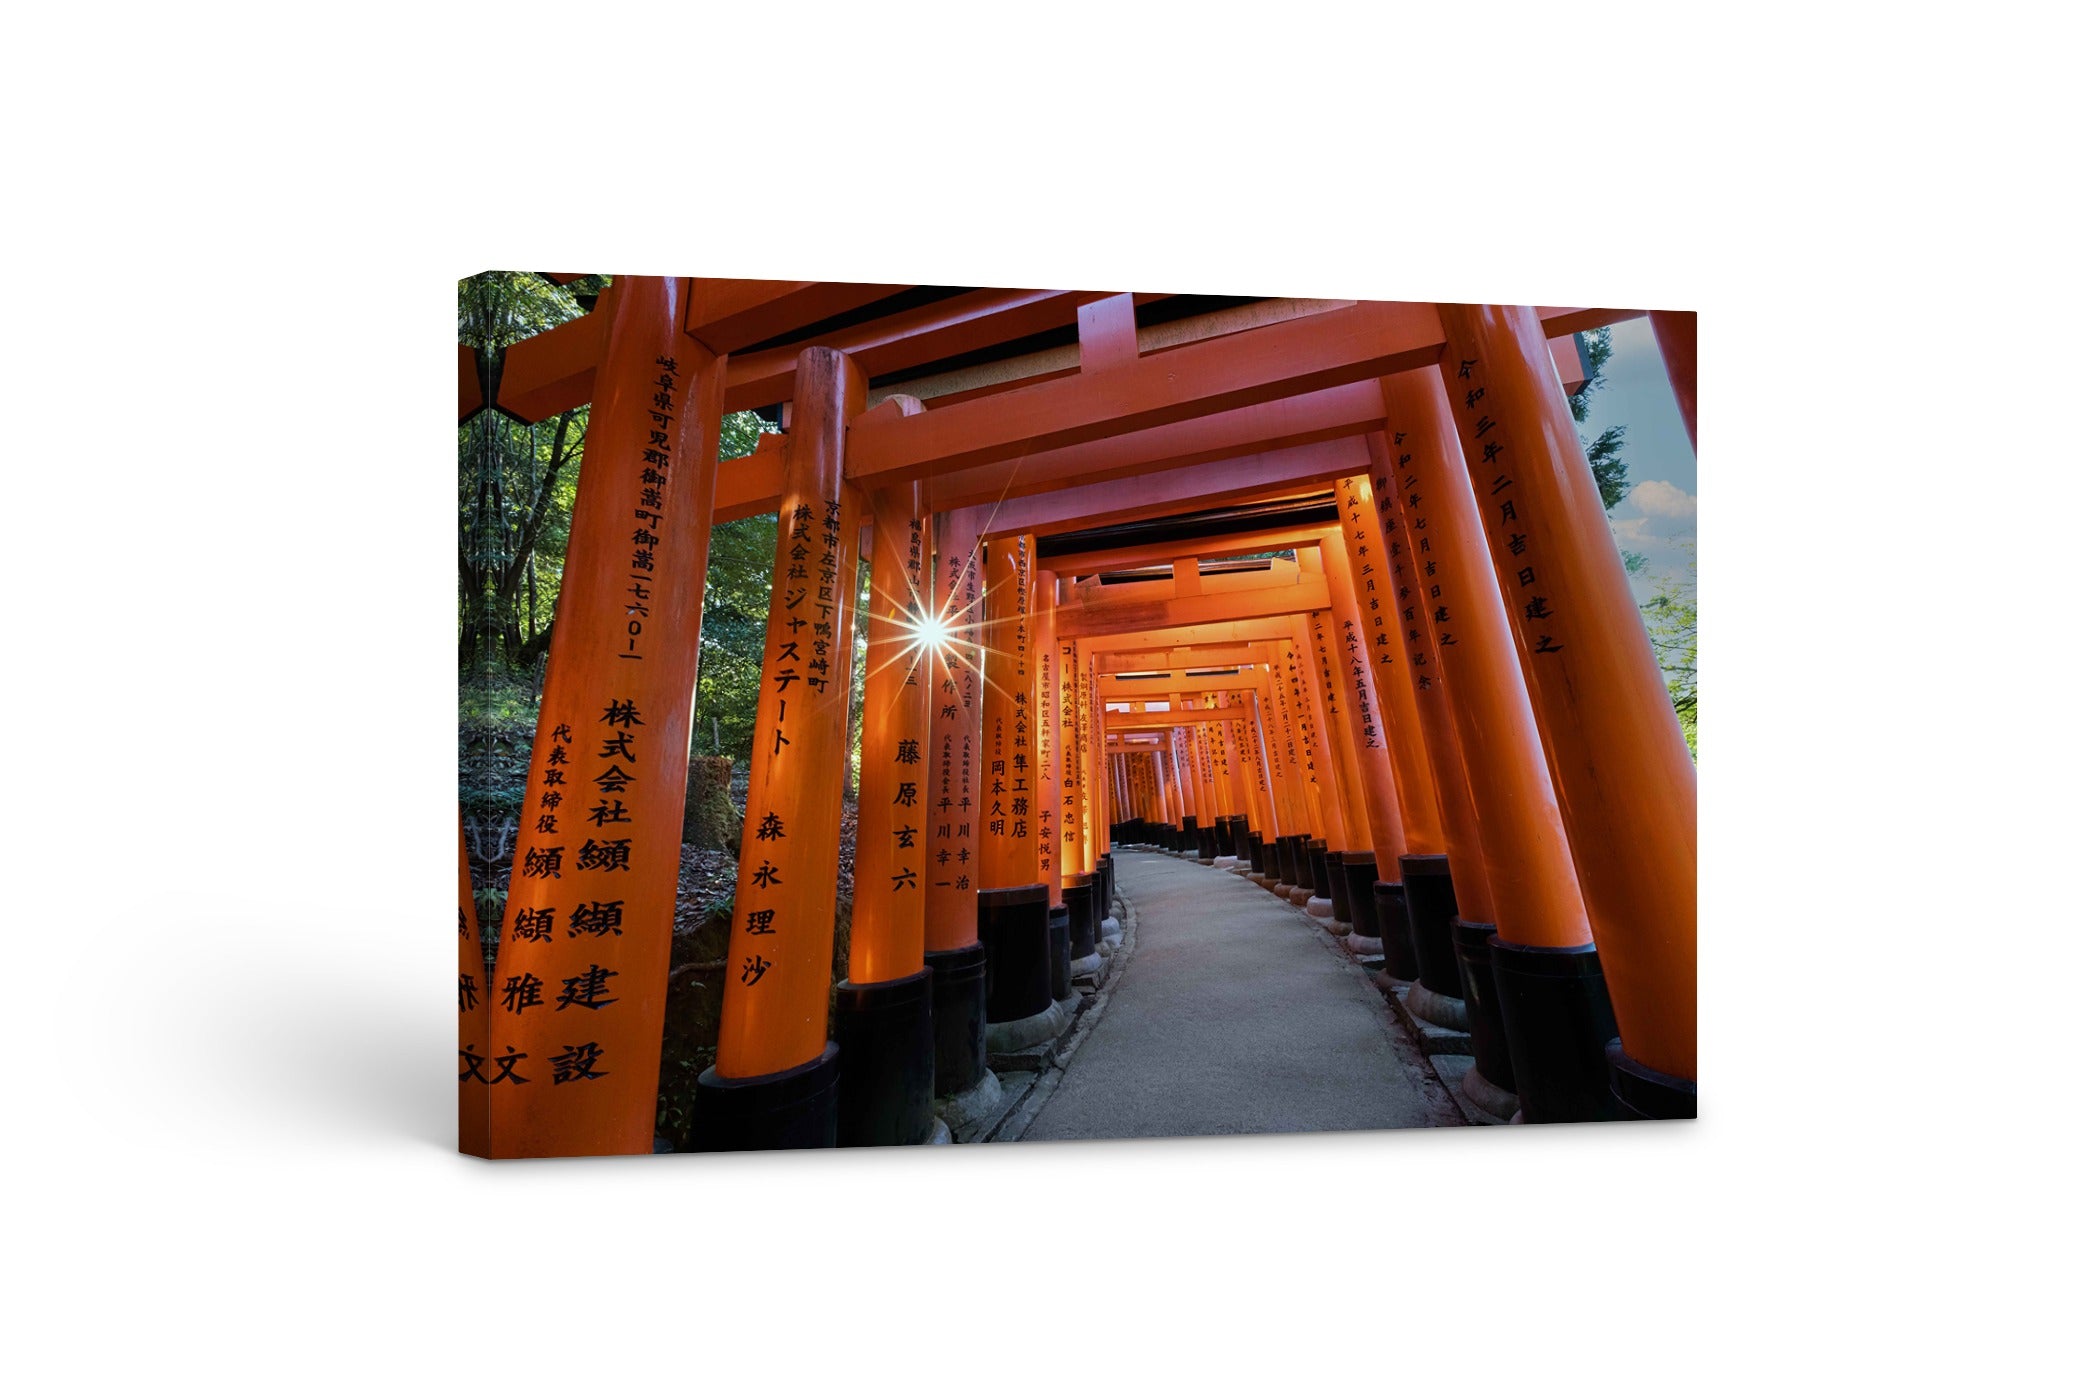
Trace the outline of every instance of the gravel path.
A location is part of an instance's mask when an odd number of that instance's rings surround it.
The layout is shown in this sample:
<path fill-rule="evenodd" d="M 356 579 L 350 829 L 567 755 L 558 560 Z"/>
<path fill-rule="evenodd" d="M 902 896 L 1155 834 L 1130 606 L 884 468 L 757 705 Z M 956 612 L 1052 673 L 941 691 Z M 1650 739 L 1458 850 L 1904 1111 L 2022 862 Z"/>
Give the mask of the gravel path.
<path fill-rule="evenodd" d="M 1240 877 L 1164 855 L 1118 851 L 1116 861 L 1119 890 L 1141 913 L 1137 945 L 1098 1025 L 1077 1052 L 1057 1089 L 1025 1134 L 1025 1140 L 1069 1140 L 1434 1126 L 1461 1121 L 1422 1088 L 1427 1069 L 1396 1048 L 1390 1015 L 1367 978 L 1338 954 L 1332 939 L 1279 899 Z"/>

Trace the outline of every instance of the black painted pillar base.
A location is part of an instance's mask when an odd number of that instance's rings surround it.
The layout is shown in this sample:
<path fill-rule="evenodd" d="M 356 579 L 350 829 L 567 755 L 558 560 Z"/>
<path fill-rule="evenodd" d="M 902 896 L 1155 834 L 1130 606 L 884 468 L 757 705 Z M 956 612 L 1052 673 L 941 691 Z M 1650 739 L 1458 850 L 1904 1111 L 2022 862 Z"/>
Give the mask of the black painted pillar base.
<path fill-rule="evenodd" d="M 1196 844 L 1196 851 L 1200 860 L 1205 863 L 1213 862 L 1217 854 L 1217 840 L 1214 827 L 1197 827 L 1194 833 Z"/>
<path fill-rule="evenodd" d="M 698 1152 L 740 1151 L 836 1146 L 839 1075 L 839 1045 L 828 1042 L 819 1058 L 778 1073 L 729 1080 L 710 1068 L 698 1078 L 693 1108 L 692 1150 Z"/>
<path fill-rule="evenodd" d="M 1200 847 L 1198 818 L 1192 815 L 1185 815 L 1181 822 L 1181 829 L 1176 849 L 1180 854 L 1198 853 Z"/>
<path fill-rule="evenodd" d="M 1075 977 L 1095 972 L 1100 964 L 1097 942 L 1097 922 L 1094 910 L 1095 879 L 1089 878 L 1080 883 L 1065 886 L 1063 892 L 1064 906 L 1068 913 L 1070 946 L 1070 975 Z M 1063 1000 L 1069 991 L 1055 999 Z"/>
<path fill-rule="evenodd" d="M 837 1139 L 839 1146 L 917 1145 L 928 1141 L 933 1129 L 934 1066 L 933 977 L 924 967 L 907 977 L 874 984 L 838 983 L 834 1024 L 839 1049 Z"/>
<path fill-rule="evenodd" d="M 1247 833 L 1247 854 L 1245 858 L 1250 868 L 1249 873 L 1255 876 L 1264 875 L 1263 848 L 1263 833 L 1252 829 Z"/>
<path fill-rule="evenodd" d="M 1377 937 L 1372 889 L 1377 879 L 1377 856 L 1375 851 L 1344 852 L 1339 869 L 1346 902 L 1346 913 L 1344 909 L 1344 898 L 1338 897 L 1336 901 L 1336 918 L 1350 924 L 1354 935 Z"/>
<path fill-rule="evenodd" d="M 1290 880 L 1293 888 L 1310 892 L 1312 888 L 1311 859 L 1311 844 L 1313 839 L 1309 833 L 1298 833 L 1291 838 Z"/>
<path fill-rule="evenodd" d="M 975 1088 L 986 1075 L 986 954 L 982 943 L 973 943 L 959 949 L 927 952 L 924 959 L 931 976 L 931 1004 L 934 1032 L 934 1086 L 936 1097 L 949 1098 Z"/>
<path fill-rule="evenodd" d="M 1061 1002 L 1071 997 L 1073 971 L 1071 949 L 1072 910 L 1069 905 L 1060 904 L 1048 907 L 1047 926 L 1050 944 L 1051 1000 Z"/>
<path fill-rule="evenodd" d="M 1047 886 L 1039 883 L 1025 886 L 982 889 L 978 892 L 978 933 L 986 952 L 987 1022 L 993 1024 L 1025 1020 L 1045 1010 L 1052 1002 L 1053 979 Z"/>
<path fill-rule="evenodd" d="M 1463 988 L 1450 931 L 1452 921 L 1457 915 L 1456 897 L 1447 857 L 1441 854 L 1402 855 L 1402 877 L 1418 981 L 1430 991 L 1452 998 L 1462 997 Z"/>
<path fill-rule="evenodd" d="M 1516 1080 L 1510 1061 L 1499 994 L 1493 973 L 1488 944 L 1496 933 L 1496 924 L 1469 922 L 1455 917 L 1449 925 L 1468 1013 L 1476 1073 L 1503 1096 L 1515 1095 Z"/>
<path fill-rule="evenodd" d="M 1327 897 L 1334 901 L 1334 912 L 1326 916 L 1339 924 L 1349 923 L 1349 880 L 1342 873 L 1342 861 L 1353 853 L 1346 851 L 1338 851 L 1330 847 L 1325 855 L 1320 858 L 1322 864 L 1327 867 Z"/>
<path fill-rule="evenodd" d="M 1239 862 L 1251 864 L 1251 843 L 1252 835 L 1248 822 L 1244 816 L 1237 816 L 1230 819 L 1229 826 L 1232 852 Z"/>
<path fill-rule="evenodd" d="M 1608 1042 L 1606 1049 L 1613 1093 L 1623 1118 L 1636 1120 L 1693 1119 L 1697 1117 L 1697 1082 L 1671 1076 L 1643 1065 L 1626 1054 L 1620 1041 L 1615 1038 Z"/>
<path fill-rule="evenodd" d="M 1314 898 L 1332 901 L 1332 893 L 1326 863 L 1327 845 L 1324 840 L 1314 839 L 1307 844 L 1307 866 Z"/>
<path fill-rule="evenodd" d="M 1387 975 L 1399 981 L 1415 981 L 1417 970 L 1411 935 L 1408 927 L 1404 883 L 1380 881 L 1373 884 L 1372 896 L 1376 917 L 1377 935 L 1385 950 Z"/>
<path fill-rule="evenodd" d="M 1612 1121 L 1618 1117 L 1605 1048 L 1617 1031 L 1594 943 L 1572 948 L 1535 947 L 1510 943 L 1497 936 L 1486 939 L 1515 1085 L 1525 1123 Z"/>
<path fill-rule="evenodd" d="M 1265 888 L 1274 888 L 1283 880 L 1282 855 L 1283 845 L 1280 840 L 1264 842 L 1260 850 L 1261 858 L 1257 866 L 1257 872 Z"/>

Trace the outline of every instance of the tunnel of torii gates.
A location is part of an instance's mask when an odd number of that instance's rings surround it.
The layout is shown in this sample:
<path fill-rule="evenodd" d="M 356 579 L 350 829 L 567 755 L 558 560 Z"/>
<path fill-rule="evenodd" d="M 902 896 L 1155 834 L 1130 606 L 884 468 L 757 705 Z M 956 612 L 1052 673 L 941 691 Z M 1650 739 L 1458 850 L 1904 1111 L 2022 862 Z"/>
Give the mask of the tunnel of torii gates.
<path fill-rule="evenodd" d="M 462 864 L 459 966 L 462 1148 L 495 1158 L 651 1152 L 709 527 L 773 513 L 779 530 L 716 1063 L 695 1089 L 695 1144 L 703 1149 L 920 1143 L 936 1132 L 935 1104 L 985 1092 L 987 1054 L 1059 1035 L 1081 977 L 1112 939 L 1113 848 L 1141 844 L 1229 867 L 1381 949 L 1421 1020 L 1470 1031 L 1477 1059 L 1465 1091 L 1493 1113 L 1538 1122 L 1695 1114 L 1696 778 L 1567 405 L 1588 374 L 1575 332 L 1647 315 L 1695 443 L 1695 324 L 1692 314 L 1588 308 L 1217 298 L 1069 291 L 621 277 L 580 318 L 487 357 L 459 351 L 460 411 L 535 420 L 592 405 L 508 899 L 489 981 Z M 848 979 L 831 979 L 859 559 L 872 569 Z M 743 408 L 778 419 L 748 458 L 718 461 L 721 418 Z"/>

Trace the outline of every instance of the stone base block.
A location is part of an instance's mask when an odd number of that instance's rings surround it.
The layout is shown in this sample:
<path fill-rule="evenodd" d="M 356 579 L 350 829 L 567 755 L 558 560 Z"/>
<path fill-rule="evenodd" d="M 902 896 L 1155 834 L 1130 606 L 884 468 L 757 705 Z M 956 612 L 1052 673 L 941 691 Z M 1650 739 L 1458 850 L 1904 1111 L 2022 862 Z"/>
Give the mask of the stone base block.
<path fill-rule="evenodd" d="M 1070 1024 L 1071 1016 L 1064 1003 L 1053 1000 L 1043 1011 L 1019 1020 L 987 1024 L 986 1041 L 988 1054 L 1016 1052 L 1053 1039 Z"/>
<path fill-rule="evenodd" d="M 1307 914 L 1317 920 L 1331 920 L 1333 913 L 1333 904 L 1331 899 L 1314 896 L 1309 898 L 1304 907 Z"/>
<path fill-rule="evenodd" d="M 1507 1124 L 1518 1111 L 1519 1103 L 1514 1092 L 1497 1085 L 1482 1075 L 1476 1065 L 1468 1068 L 1461 1082 L 1461 1091 L 1471 1104 L 1489 1117 Z"/>

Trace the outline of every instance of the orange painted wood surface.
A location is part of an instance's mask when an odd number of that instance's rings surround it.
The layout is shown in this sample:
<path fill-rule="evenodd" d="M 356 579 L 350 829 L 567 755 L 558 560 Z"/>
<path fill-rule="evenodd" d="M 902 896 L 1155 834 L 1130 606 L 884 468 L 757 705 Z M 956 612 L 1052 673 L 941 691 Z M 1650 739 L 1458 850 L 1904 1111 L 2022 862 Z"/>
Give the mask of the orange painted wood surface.
<path fill-rule="evenodd" d="M 1649 311 L 1648 318 L 1686 431 L 1696 453 L 1697 431 L 1697 313 L 1682 311 Z"/>
<path fill-rule="evenodd" d="M 1490 526 L 1496 575 L 1524 669 L 1626 1050 L 1643 1065 L 1696 1081 L 1696 775 L 1570 414 L 1561 398 L 1539 320 L 1529 307 L 1452 305 L 1440 308 L 1450 342 L 1442 374 L 1478 509 Z"/>
<path fill-rule="evenodd" d="M 1441 666 L 1473 795 L 1478 837 L 1499 935 L 1508 942 L 1543 947 L 1578 947 L 1591 941 L 1590 926 L 1510 629 L 1499 603 L 1490 545 L 1466 479 L 1462 439 L 1429 374 L 1387 380 L 1395 446 L 1393 510 L 1408 551 L 1413 580 L 1401 585 L 1402 614 L 1414 655 L 1433 655 Z"/>
<path fill-rule="evenodd" d="M 946 621 L 950 636 L 935 652 L 932 664 L 937 681 L 932 698 L 929 728 L 935 768 L 928 816 L 931 869 L 926 908 L 927 951 L 953 951 L 977 943 L 977 893 L 980 852 L 980 810 L 979 757 L 983 734 L 982 648 L 976 641 L 983 614 L 981 551 L 974 520 L 968 514 L 935 516 L 932 525 L 936 614 Z"/>
<path fill-rule="evenodd" d="M 916 974 L 924 963 L 926 902 L 933 872 L 929 823 L 935 810 L 938 780 L 928 740 L 932 658 L 921 644 L 926 614 L 925 523 L 917 514 L 915 489 L 878 491 L 872 503 L 873 532 L 862 726 L 859 811 L 848 965 L 850 981 L 864 985 Z"/>
<path fill-rule="evenodd" d="M 678 333 L 679 285 L 672 279 L 621 279 L 598 302 L 607 348 L 578 479 L 568 549 L 495 971 L 488 1041 L 474 1070 L 488 1083 L 490 1153 L 505 1158 L 640 1153 L 651 1150 L 700 629 L 708 514 L 718 443 L 722 365 Z"/>
<path fill-rule="evenodd" d="M 1379 524 L 1371 508 L 1368 476 L 1344 478 L 1334 484 L 1341 524 L 1334 536 L 1335 567 L 1346 579 L 1339 583 L 1330 572 L 1331 589 L 1349 592 L 1361 627 L 1362 663 L 1381 724 L 1403 823 L 1406 849 L 1409 854 L 1445 853 L 1446 845 L 1440 806 L 1406 659 L 1404 632 L 1384 560 Z"/>
<path fill-rule="evenodd" d="M 1034 630 L 1027 613 L 1034 586 L 1034 538 L 1026 535 L 994 537 L 985 544 L 985 620 L 981 627 L 985 688 L 982 748 L 982 833 L 980 849 L 983 888 L 1017 888 L 1036 883 L 1034 824 L 1027 809 L 1033 805 L 1036 760 L 1028 649 Z M 1023 805 L 1022 813 L 1012 811 L 1017 797 Z"/>
<path fill-rule="evenodd" d="M 794 422 L 788 435 L 786 488 L 778 518 L 773 581 L 737 888 L 733 908 L 716 1071 L 726 1079 L 750 1078 L 806 1065 L 824 1053 L 831 988 L 857 573 L 858 504 L 843 479 L 845 424 L 865 399 L 865 380 L 845 355 L 810 349 L 797 367 Z"/>
<path fill-rule="evenodd" d="M 893 477 L 920 478 L 1152 428 L 1434 363 L 1441 346 L 1434 307 L 1421 303 L 1366 303 L 1167 351 L 1099 371 L 960 404 L 908 421 L 871 424 L 852 442 L 852 474 L 872 486 Z"/>

